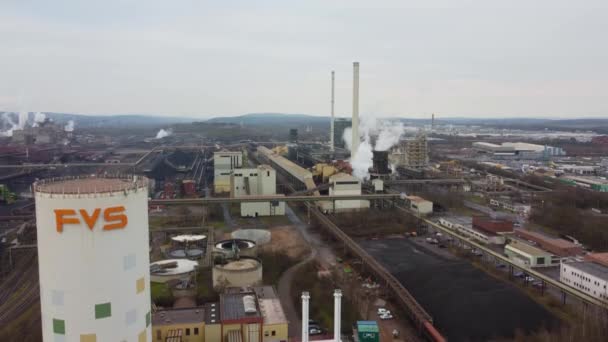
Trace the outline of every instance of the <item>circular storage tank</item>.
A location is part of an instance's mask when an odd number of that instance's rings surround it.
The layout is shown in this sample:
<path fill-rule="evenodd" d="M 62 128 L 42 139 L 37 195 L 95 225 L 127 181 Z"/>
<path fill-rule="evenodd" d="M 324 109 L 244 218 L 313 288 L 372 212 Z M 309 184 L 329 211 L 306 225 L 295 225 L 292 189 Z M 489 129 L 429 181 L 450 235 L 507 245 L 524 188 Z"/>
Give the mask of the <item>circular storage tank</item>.
<path fill-rule="evenodd" d="M 60 178 L 38 181 L 33 186 L 35 195 L 38 245 L 41 313 L 42 317 L 42 336 L 44 341 L 80 341 L 83 337 L 100 341 L 144 340 L 152 342 L 151 325 L 145 323 L 150 314 L 148 200 L 148 179 L 133 176 L 117 178 L 102 177 Z"/>
<path fill-rule="evenodd" d="M 239 239 L 253 240 L 258 246 L 263 245 L 271 241 L 271 232 L 267 230 L 263 229 L 240 229 L 231 233 L 232 238 Z"/>
<path fill-rule="evenodd" d="M 212 271 L 213 283 L 213 287 L 224 286 L 228 286 L 241 287 L 261 284 L 262 280 L 262 264 L 259 259 L 251 257 L 242 257 L 238 260 L 233 259 L 224 264 L 215 264 Z"/>
<path fill-rule="evenodd" d="M 173 258 L 196 259 L 200 259 L 204 254 L 204 250 L 202 247 L 198 247 L 194 246 L 195 247 L 181 248 L 177 248 L 173 249 L 166 253 L 169 257 Z"/>
<path fill-rule="evenodd" d="M 151 281 L 154 282 L 164 283 L 170 280 L 184 278 L 190 275 L 198 265 L 198 262 L 185 259 L 169 259 L 155 262 L 150 264 L 150 273 Z"/>
<path fill-rule="evenodd" d="M 217 242 L 214 247 L 215 252 L 220 253 L 228 257 L 233 257 L 233 245 L 236 243 L 238 247 L 240 256 L 246 256 L 253 257 L 257 256 L 257 246 L 255 242 L 251 240 L 243 239 L 230 239 Z"/>

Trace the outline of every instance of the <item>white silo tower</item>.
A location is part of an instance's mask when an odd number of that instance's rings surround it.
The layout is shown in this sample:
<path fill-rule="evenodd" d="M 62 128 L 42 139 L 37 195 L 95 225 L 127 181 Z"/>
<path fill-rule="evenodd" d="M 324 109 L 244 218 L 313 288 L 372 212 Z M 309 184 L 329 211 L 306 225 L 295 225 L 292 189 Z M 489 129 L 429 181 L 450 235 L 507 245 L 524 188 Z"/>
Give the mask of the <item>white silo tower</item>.
<path fill-rule="evenodd" d="M 148 196 L 147 179 L 142 177 L 88 177 L 84 178 L 65 178 L 40 181 L 34 184 L 36 211 L 43 341 L 51 342 L 151 341 L 151 325 L 149 275 L 149 234 L 147 204 Z"/>

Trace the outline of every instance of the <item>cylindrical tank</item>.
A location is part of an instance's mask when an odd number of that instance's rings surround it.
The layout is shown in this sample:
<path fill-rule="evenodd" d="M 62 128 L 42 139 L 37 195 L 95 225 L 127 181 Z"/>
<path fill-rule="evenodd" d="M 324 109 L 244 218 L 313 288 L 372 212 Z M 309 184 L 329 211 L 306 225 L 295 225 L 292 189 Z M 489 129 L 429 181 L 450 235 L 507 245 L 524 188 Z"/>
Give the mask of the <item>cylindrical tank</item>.
<path fill-rule="evenodd" d="M 133 176 L 116 178 L 96 177 L 51 179 L 34 183 L 37 228 L 41 310 L 42 314 L 42 334 L 44 342 L 68 341 L 151 341 L 151 326 L 149 274 L 149 233 L 147 208 L 148 192 L 148 182 L 146 178 Z"/>
<path fill-rule="evenodd" d="M 251 240 L 243 239 L 230 239 L 217 242 L 214 247 L 214 252 L 223 254 L 226 256 L 231 257 L 233 256 L 234 246 L 235 242 L 238 247 L 240 257 L 241 256 L 246 256 L 253 257 L 257 256 L 257 246 L 255 242 Z"/>
<path fill-rule="evenodd" d="M 213 283 L 214 288 L 227 286 L 242 287 L 261 284 L 263 272 L 261 260 L 251 257 L 242 257 L 238 260 L 232 259 L 228 260 L 225 264 L 215 264 L 212 271 Z"/>
<path fill-rule="evenodd" d="M 271 231 L 264 229 L 239 229 L 231 233 L 231 237 L 236 239 L 240 239 L 251 240 L 255 242 L 257 246 L 260 246 L 270 242 L 271 240 Z"/>

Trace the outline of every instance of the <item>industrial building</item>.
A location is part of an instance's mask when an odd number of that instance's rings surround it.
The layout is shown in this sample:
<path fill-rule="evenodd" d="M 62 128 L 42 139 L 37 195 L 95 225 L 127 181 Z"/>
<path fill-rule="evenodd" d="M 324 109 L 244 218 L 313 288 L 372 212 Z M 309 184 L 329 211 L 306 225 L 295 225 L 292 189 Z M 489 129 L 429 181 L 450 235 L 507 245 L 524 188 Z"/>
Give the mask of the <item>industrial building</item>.
<path fill-rule="evenodd" d="M 334 121 L 334 143 L 335 147 L 343 148 L 347 147 L 346 146 L 343 136 L 344 136 L 344 131 L 352 126 L 352 122 L 351 119 L 345 118 L 335 118 Z"/>
<path fill-rule="evenodd" d="M 473 216 L 472 223 L 472 228 L 486 232 L 497 234 L 502 234 L 509 233 L 513 232 L 513 222 L 507 220 L 494 218 L 487 216 Z"/>
<path fill-rule="evenodd" d="M 608 302 L 608 267 L 599 263 L 584 261 L 574 261 L 570 262 L 562 262 L 560 266 L 560 281 L 587 294 L 603 301 Z"/>
<path fill-rule="evenodd" d="M 391 149 L 389 157 L 389 162 L 393 165 L 400 167 L 415 169 L 421 169 L 427 167 L 429 162 L 427 136 L 422 131 L 414 139 L 402 140 Z"/>
<path fill-rule="evenodd" d="M 536 159 L 547 158 L 557 156 L 562 156 L 566 155 L 565 151 L 561 148 L 557 147 L 519 142 L 511 143 L 513 142 L 505 142 L 500 145 L 487 142 L 476 142 L 471 146 L 480 153 L 491 154 L 494 158 L 515 159 Z"/>
<path fill-rule="evenodd" d="M 221 294 L 219 303 L 208 303 L 199 307 L 183 309 L 167 309 L 155 312 L 152 316 L 152 325 L 154 332 L 154 341 L 185 342 L 216 342 L 220 341 L 237 342 L 276 342 L 288 340 L 288 323 L 279 299 L 273 287 L 269 286 L 261 286 L 257 287 L 244 287 L 228 288 Z"/>
<path fill-rule="evenodd" d="M 151 341 L 151 324 L 148 211 L 148 182 L 146 178 L 134 176 L 121 178 L 109 178 L 95 177 L 51 179 L 37 182 L 32 186 L 35 192 L 42 327 L 43 342 L 68 341 Z"/>
<path fill-rule="evenodd" d="M 472 227 L 472 217 L 456 216 L 447 216 L 439 219 L 439 223 L 443 226 L 455 231 L 462 235 L 479 241 L 485 244 L 495 244 L 500 245 L 505 243 L 505 237 L 501 235 L 492 232 L 484 231 L 477 230 Z"/>
<path fill-rule="evenodd" d="M 72 132 L 65 132 L 64 127 L 56 124 L 47 118 L 45 121 L 40 123 L 35 126 L 26 126 L 22 129 L 17 129 L 12 132 L 12 142 L 18 144 L 35 145 L 46 144 L 55 144 L 64 142 Z"/>
<path fill-rule="evenodd" d="M 604 178 L 597 177 L 571 176 L 564 176 L 557 179 L 567 184 L 574 185 L 595 191 L 602 192 L 608 192 L 608 181 Z"/>
<path fill-rule="evenodd" d="M 582 254 L 583 250 L 582 246 L 578 245 L 566 240 L 547 236 L 544 234 L 521 229 L 514 229 L 514 235 L 520 238 L 527 240 L 532 241 L 538 245 L 538 247 L 561 257 L 568 257 Z"/>
<path fill-rule="evenodd" d="M 505 246 L 504 253 L 509 259 L 523 267 L 540 267 L 557 266 L 560 262 L 560 258 L 548 252 L 533 246 L 519 239 L 513 239 Z"/>
<path fill-rule="evenodd" d="M 360 195 L 362 194 L 361 185 L 361 181 L 357 178 L 351 175 L 344 173 L 339 173 L 329 177 L 329 182 L 331 186 L 329 189 L 329 196 Z M 341 212 L 355 210 L 366 209 L 370 207 L 370 202 L 367 200 L 337 200 L 333 201 L 323 201 L 321 205 L 324 212 Z"/>
<path fill-rule="evenodd" d="M 230 187 L 231 197 L 262 196 L 273 196 L 268 202 L 243 202 L 240 204 L 241 216 L 248 217 L 285 215 L 285 202 L 279 200 L 281 197 L 276 195 L 276 171 L 268 165 L 260 165 L 256 168 L 248 169 L 234 169 L 230 176 Z"/>
<path fill-rule="evenodd" d="M 215 152 L 213 156 L 214 174 L 214 193 L 225 193 L 230 192 L 230 179 L 231 171 L 237 168 L 242 168 L 243 154 L 241 151 L 221 151 L 219 152 Z"/>
<path fill-rule="evenodd" d="M 410 209 L 421 215 L 425 215 L 433 213 L 433 202 L 424 199 L 418 196 L 406 196 L 406 203 L 408 203 Z"/>

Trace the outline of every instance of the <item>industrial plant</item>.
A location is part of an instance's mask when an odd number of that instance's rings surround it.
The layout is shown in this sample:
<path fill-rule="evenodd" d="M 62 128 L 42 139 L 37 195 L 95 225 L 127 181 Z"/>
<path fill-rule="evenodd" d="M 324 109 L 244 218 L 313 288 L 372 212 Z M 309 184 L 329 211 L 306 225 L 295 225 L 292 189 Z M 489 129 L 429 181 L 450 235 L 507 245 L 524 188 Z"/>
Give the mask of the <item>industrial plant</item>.
<path fill-rule="evenodd" d="M 13 123 L 0 140 L 0 340 L 213 342 L 346 341 L 452 341 L 530 338 L 539 331 L 554 333 L 566 325 L 563 317 L 597 317 L 608 308 L 607 236 L 599 227 L 605 226 L 608 204 L 606 197 L 607 157 L 583 151 L 579 143 L 558 139 L 539 141 L 533 135 L 560 136 L 546 129 L 540 132 L 462 125 L 432 113 L 425 120 L 373 117 L 359 110 L 360 101 L 369 102 L 359 88 L 366 79 L 365 65 L 353 62 L 348 116 L 336 114 L 336 72 L 331 71 L 328 113 L 322 117 L 263 114 L 233 118 L 128 128 L 128 135 L 118 126 L 108 129 L 57 114 L 3 113 Z"/>

